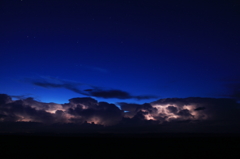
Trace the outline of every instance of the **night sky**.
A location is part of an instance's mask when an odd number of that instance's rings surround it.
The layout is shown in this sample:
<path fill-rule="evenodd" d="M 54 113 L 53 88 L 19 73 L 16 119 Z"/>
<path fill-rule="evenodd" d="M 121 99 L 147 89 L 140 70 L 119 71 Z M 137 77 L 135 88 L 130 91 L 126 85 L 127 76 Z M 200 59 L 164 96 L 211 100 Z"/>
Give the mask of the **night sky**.
<path fill-rule="evenodd" d="M 178 132 L 240 132 L 240 65 L 240 5 L 235 1 L 179 1 L 175 0 L 163 1 L 140 0 L 136 1 L 130 0 L 102 0 L 75 0 L 1 0 L 0 5 L 0 76 L 0 119 L 2 128 L 1 132 L 17 131 L 23 132 L 27 129 L 16 128 L 16 124 L 36 125 L 34 131 L 46 129 L 46 131 L 55 131 L 49 124 L 58 124 L 55 129 L 62 130 L 67 126 L 71 127 L 70 131 L 80 131 L 76 125 L 83 130 L 91 129 L 105 131 L 121 131 L 135 131 Z"/>

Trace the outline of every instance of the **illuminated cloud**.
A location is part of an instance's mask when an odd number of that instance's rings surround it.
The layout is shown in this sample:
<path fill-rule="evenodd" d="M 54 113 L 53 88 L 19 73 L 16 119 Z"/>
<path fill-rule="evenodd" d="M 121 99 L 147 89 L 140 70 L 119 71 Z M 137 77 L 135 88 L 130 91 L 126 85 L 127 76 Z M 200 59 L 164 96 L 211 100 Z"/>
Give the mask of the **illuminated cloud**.
<path fill-rule="evenodd" d="M 8 122 L 33 122 L 47 124 L 73 124 L 82 128 L 85 127 L 96 127 L 93 125 L 101 125 L 107 127 L 112 126 L 116 128 L 132 126 L 155 126 L 161 130 L 174 130 L 179 131 L 176 129 L 182 126 L 187 127 L 191 130 L 196 129 L 192 127 L 202 126 L 199 130 L 208 130 L 206 127 L 225 129 L 227 126 L 230 131 L 239 128 L 240 114 L 240 104 L 232 99 L 226 99 L 222 98 L 218 99 L 212 98 L 198 98 L 194 97 L 188 98 L 170 98 L 162 99 L 149 103 L 142 104 L 126 103 L 118 103 L 122 109 L 119 109 L 116 105 L 105 102 L 99 102 L 91 97 L 79 98 L 73 98 L 69 99 L 69 103 L 62 104 L 52 103 L 45 103 L 37 101 L 32 98 L 27 98 L 19 100 L 12 100 L 11 97 L 5 94 L 0 94 L 0 118 L 1 124 Z"/>
<path fill-rule="evenodd" d="M 194 122 L 205 121 L 218 121 L 227 120 L 231 119 L 231 121 L 235 121 L 239 120 L 240 111 L 239 110 L 239 104 L 235 101 L 231 99 L 227 99 L 221 98 L 223 99 L 207 98 L 198 98 L 192 97 L 190 98 L 171 98 L 161 99 L 148 104 L 141 105 L 137 104 L 119 103 L 122 110 L 127 111 L 124 113 L 124 117 L 133 118 L 137 115 L 137 113 L 141 111 L 143 116 L 144 116 L 145 120 L 152 120 L 157 121 L 161 124 L 165 122 L 188 121 Z"/>
<path fill-rule="evenodd" d="M 10 103 L 2 104 L 0 109 L 0 113 L 2 117 L 1 116 L 0 121 L 15 122 L 23 121 L 26 122 L 32 121 L 37 122 L 49 123 L 53 123 L 54 122 L 54 118 L 51 113 L 49 113 L 44 110 L 38 110 L 28 105 L 25 105 L 24 102 L 19 100 L 20 101 L 15 101 Z"/>
<path fill-rule="evenodd" d="M 122 116 L 122 111 L 117 107 L 113 104 L 111 104 L 104 102 L 99 102 L 99 103 L 95 100 L 91 98 L 72 98 L 74 99 L 70 99 L 70 103 L 74 104 L 75 106 L 72 108 L 70 108 L 68 109 L 68 113 L 74 116 L 70 120 L 74 122 L 83 122 L 87 121 L 88 123 L 92 123 L 103 125 L 111 125 L 115 124 L 121 120 Z"/>

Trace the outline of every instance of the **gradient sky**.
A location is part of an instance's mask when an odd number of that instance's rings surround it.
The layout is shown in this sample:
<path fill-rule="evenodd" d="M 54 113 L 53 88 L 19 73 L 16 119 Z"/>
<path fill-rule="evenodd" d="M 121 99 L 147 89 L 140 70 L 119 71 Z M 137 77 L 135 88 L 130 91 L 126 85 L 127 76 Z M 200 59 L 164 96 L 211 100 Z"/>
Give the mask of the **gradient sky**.
<path fill-rule="evenodd" d="M 120 102 L 142 104 L 164 98 L 185 98 L 190 97 L 229 98 L 240 99 L 240 68 L 239 64 L 240 56 L 240 5 L 235 1 L 227 1 L 223 3 L 218 1 L 148 1 L 142 0 L 134 1 L 130 0 L 126 1 L 118 0 L 107 1 L 89 0 L 76 1 L 52 0 L 0 0 L 0 55 L 1 59 L 0 68 L 0 93 L 9 95 L 14 99 L 23 99 L 31 97 L 40 102 L 68 103 L 69 99 L 79 97 L 90 97 L 100 101 L 117 104 L 120 109 Z"/>

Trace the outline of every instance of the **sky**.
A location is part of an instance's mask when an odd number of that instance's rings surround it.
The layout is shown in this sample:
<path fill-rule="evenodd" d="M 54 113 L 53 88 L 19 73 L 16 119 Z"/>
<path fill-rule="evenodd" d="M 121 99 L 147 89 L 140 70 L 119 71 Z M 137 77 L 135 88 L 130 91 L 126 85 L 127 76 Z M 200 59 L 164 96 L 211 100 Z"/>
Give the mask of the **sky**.
<path fill-rule="evenodd" d="M 224 124 L 224 128 L 230 125 L 233 132 L 238 125 L 236 121 L 240 121 L 235 113 L 239 113 L 240 87 L 240 68 L 239 64 L 240 56 L 240 21 L 240 5 L 235 1 L 182 1 L 172 0 L 168 1 L 122 0 L 101 1 L 93 0 L 71 1 L 59 0 L 10 0 L 1 0 L 0 5 L 0 55 L 1 59 L 0 68 L 0 92 L 1 96 L 0 117 L 1 125 L 5 122 L 33 122 L 48 123 L 44 118 L 48 119 L 49 123 L 91 123 L 95 125 L 116 125 L 120 126 L 129 124 L 138 125 L 138 120 L 143 120 L 154 126 L 166 123 L 170 124 L 168 131 L 177 129 L 179 121 L 186 121 L 196 123 L 204 127 L 214 120 L 224 120 L 228 117 L 234 118 L 233 122 L 227 121 L 216 125 Z"/>

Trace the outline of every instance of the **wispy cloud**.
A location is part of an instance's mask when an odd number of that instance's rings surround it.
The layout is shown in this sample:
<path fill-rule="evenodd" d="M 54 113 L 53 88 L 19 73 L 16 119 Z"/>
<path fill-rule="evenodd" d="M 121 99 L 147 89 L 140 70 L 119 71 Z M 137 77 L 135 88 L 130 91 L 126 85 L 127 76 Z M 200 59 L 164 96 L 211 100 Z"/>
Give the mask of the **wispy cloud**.
<path fill-rule="evenodd" d="M 43 78 L 26 78 L 25 81 L 35 85 L 38 86 L 46 88 L 64 88 L 70 90 L 79 94 L 86 95 L 84 96 L 98 97 L 107 99 L 111 98 L 124 99 L 135 99 L 139 100 L 148 99 L 157 98 L 157 96 L 149 95 L 137 95 L 137 96 L 129 94 L 128 92 L 116 89 L 105 89 L 97 86 L 82 84 L 84 83 L 79 83 L 71 82 L 64 80 L 59 79 L 51 77 L 45 77 Z M 90 87 L 89 89 L 85 89 L 83 90 L 79 88 L 81 86 L 86 86 Z"/>

